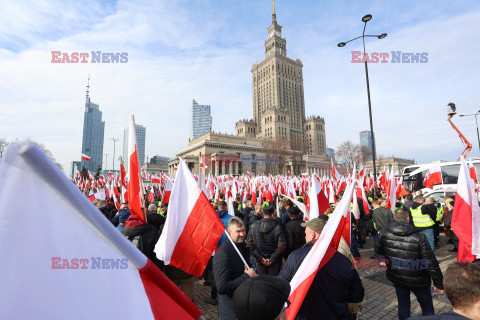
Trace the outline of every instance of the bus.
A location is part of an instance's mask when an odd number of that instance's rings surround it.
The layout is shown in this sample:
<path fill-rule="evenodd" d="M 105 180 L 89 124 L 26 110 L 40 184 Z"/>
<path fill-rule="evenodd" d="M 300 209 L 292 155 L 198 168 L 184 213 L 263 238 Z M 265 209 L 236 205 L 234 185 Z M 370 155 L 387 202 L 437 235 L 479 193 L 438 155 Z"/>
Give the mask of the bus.
<path fill-rule="evenodd" d="M 424 188 L 423 182 L 426 174 L 429 169 L 433 166 L 437 164 L 440 166 L 442 174 L 443 184 L 453 185 L 457 185 L 458 176 L 460 169 L 460 162 L 435 161 L 427 164 L 420 164 L 408 166 L 404 168 L 402 173 L 403 181 L 403 185 L 411 190 L 420 190 Z M 467 158 L 467 163 L 473 164 L 477 173 L 480 172 L 480 158 L 478 157 L 472 158 Z"/>

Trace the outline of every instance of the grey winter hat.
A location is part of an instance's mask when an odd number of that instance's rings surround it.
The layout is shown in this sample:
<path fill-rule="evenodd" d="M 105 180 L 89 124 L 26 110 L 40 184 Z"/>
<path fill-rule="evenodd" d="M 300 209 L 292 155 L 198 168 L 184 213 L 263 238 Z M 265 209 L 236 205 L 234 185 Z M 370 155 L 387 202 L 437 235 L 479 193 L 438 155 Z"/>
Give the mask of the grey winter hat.
<path fill-rule="evenodd" d="M 308 227 L 317 233 L 321 234 L 325 225 L 326 225 L 326 221 L 323 220 L 319 218 L 315 218 L 301 224 L 302 227 Z"/>

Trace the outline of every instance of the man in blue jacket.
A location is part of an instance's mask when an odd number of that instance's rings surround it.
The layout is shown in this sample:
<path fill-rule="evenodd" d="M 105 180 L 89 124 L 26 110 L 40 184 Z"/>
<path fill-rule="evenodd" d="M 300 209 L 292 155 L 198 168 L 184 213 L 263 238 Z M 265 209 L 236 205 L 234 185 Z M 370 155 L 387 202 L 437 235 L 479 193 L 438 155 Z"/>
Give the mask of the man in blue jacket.
<path fill-rule="evenodd" d="M 232 215 L 228 214 L 228 207 L 226 202 L 224 201 L 219 201 L 218 204 L 218 209 L 217 213 L 225 228 L 227 227 L 227 224 L 229 220 L 234 217 Z M 226 237 L 225 233 L 223 233 L 217 245 L 217 247 L 219 247 L 225 242 L 226 238 Z"/>
<path fill-rule="evenodd" d="M 296 319 L 349 319 L 348 303 L 358 303 L 363 301 L 364 295 L 364 289 L 357 271 L 352 265 L 352 261 L 337 251 L 330 259 L 317 273 L 312 283 L 298 312 Z M 301 225 L 305 227 L 306 241 L 305 246 L 292 252 L 289 256 L 284 266 L 279 275 L 280 278 L 290 282 L 294 275 L 320 235 L 326 222 L 318 218 L 315 218 Z"/>

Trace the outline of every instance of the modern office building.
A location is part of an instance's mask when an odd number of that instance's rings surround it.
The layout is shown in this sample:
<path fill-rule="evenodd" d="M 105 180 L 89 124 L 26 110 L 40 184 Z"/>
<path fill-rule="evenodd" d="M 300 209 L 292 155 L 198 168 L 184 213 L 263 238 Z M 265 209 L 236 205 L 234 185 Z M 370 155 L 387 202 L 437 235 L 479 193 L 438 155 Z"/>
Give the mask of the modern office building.
<path fill-rule="evenodd" d="M 71 166 L 71 175 L 74 179 L 75 178 L 76 172 L 81 172 L 81 162 L 79 161 L 72 161 Z"/>
<path fill-rule="evenodd" d="M 334 162 L 335 162 L 335 150 L 331 148 L 327 148 L 326 151 L 327 156 Z"/>
<path fill-rule="evenodd" d="M 363 131 L 359 133 L 360 139 L 360 145 L 367 148 L 369 151 L 371 155 L 366 159 L 364 160 L 372 160 L 373 158 L 373 143 L 371 131 Z"/>
<path fill-rule="evenodd" d="M 142 125 L 136 124 L 137 151 L 138 151 L 140 166 L 142 166 L 145 162 L 145 148 L 146 132 L 146 128 Z M 128 170 L 128 151 L 129 131 L 129 127 L 124 128 L 123 151 L 123 161 L 125 169 Z"/>
<path fill-rule="evenodd" d="M 82 146 L 81 153 L 90 157 L 90 161 L 81 160 L 81 167 L 84 167 L 93 174 L 100 168 L 102 167 L 104 136 L 105 123 L 102 119 L 102 113 L 99 109 L 99 105 L 92 102 L 89 95 L 89 82 L 87 87 L 85 107 Z"/>
<path fill-rule="evenodd" d="M 211 106 L 209 105 L 200 105 L 193 99 L 192 106 L 190 112 L 190 140 L 193 140 L 203 135 L 211 130 L 212 125 Z"/>

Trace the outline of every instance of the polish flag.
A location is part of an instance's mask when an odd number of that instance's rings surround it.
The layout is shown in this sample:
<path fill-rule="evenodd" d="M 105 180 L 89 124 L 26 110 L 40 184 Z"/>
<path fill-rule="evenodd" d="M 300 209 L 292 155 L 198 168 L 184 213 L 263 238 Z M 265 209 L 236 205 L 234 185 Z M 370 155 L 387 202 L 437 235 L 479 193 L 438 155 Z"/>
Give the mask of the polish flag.
<path fill-rule="evenodd" d="M 1 258 L 17 263 L 1 263 L 0 273 L 10 276 L 4 278 L 0 287 L 1 319 L 89 319 L 93 317 L 97 319 L 179 319 L 192 320 L 201 318 L 200 310 L 149 260 L 122 235 L 88 200 L 68 179 L 60 169 L 33 143 L 27 141 L 12 145 L 5 153 L 0 166 L 0 254 Z M 18 206 L 18 193 L 29 199 L 22 206 Z M 128 296 L 128 306 L 119 308 L 119 301 Z M 18 301 L 29 301 L 29 308 L 20 308 Z M 13 240 L 16 246 L 4 245 Z M 18 249 L 25 253 L 18 256 Z"/>
<path fill-rule="evenodd" d="M 112 182 L 111 186 L 111 190 L 113 191 L 111 191 L 113 199 L 114 199 L 114 203 L 117 210 L 120 210 L 120 207 L 117 196 L 118 190 L 117 192 L 115 187 L 114 186 Z"/>
<path fill-rule="evenodd" d="M 390 177 L 387 185 L 388 199 L 387 209 L 388 209 L 392 210 L 393 214 L 395 212 L 396 198 L 396 191 L 397 185 L 396 187 L 396 182 L 393 170 L 392 170 L 390 174 Z"/>
<path fill-rule="evenodd" d="M 201 190 L 192 174 L 181 157 L 171 194 L 170 201 L 169 210 L 163 231 L 159 240 L 156 245 L 155 250 L 158 254 L 160 260 L 164 261 L 166 265 L 172 265 L 179 268 L 188 273 L 199 277 L 201 276 L 214 250 L 217 250 L 217 244 L 225 229 L 220 219 L 205 195 Z"/>
<path fill-rule="evenodd" d="M 455 198 L 455 202 L 452 220 L 452 228 L 459 239 L 457 259 L 458 262 L 472 262 L 476 259 L 480 259 L 480 210 L 475 190 L 475 186 L 473 181 L 470 177 L 468 168 L 463 157 L 461 157 L 461 165 L 457 185 L 457 192 Z"/>
<path fill-rule="evenodd" d="M 204 169 L 207 170 L 208 168 L 208 166 L 202 161 L 201 161 L 199 166 Z"/>
<path fill-rule="evenodd" d="M 308 221 L 309 216 L 309 212 L 308 211 L 305 204 L 303 203 L 302 203 L 294 198 L 289 197 L 289 196 L 284 195 L 282 196 L 292 201 L 294 205 L 296 205 L 299 209 L 304 215 L 304 220 L 307 221 Z"/>
<path fill-rule="evenodd" d="M 346 224 L 350 215 L 350 203 L 351 203 L 355 184 L 351 183 L 347 188 L 342 199 L 331 216 L 328 220 L 320 236 L 301 264 L 290 282 L 291 290 L 290 295 L 288 300 L 292 303 L 286 310 L 288 320 L 294 320 L 300 308 L 314 278 L 316 274 L 329 260 L 333 256 L 337 249 Z"/>
<path fill-rule="evenodd" d="M 168 176 L 166 179 L 166 185 L 164 191 L 163 197 L 161 203 L 169 203 L 172 189 L 173 188 L 173 184 L 170 178 Z"/>
<path fill-rule="evenodd" d="M 474 180 L 475 184 L 478 184 L 478 182 L 476 170 L 474 166 L 470 163 L 470 169 L 469 167 L 470 173 L 470 177 Z"/>
<path fill-rule="evenodd" d="M 402 197 L 402 198 L 408 194 L 407 190 L 403 187 L 403 177 L 400 177 L 400 179 L 397 185 L 397 188 L 396 195 Z"/>
<path fill-rule="evenodd" d="M 155 188 L 151 187 L 148 197 L 148 201 L 151 202 L 154 200 L 155 192 L 154 194 L 154 189 Z"/>
<path fill-rule="evenodd" d="M 341 175 L 335 167 L 333 163 L 333 160 L 331 160 L 332 171 L 333 177 L 333 178 L 338 181 L 339 179 L 340 181 Z"/>
<path fill-rule="evenodd" d="M 123 160 L 124 159 L 120 158 L 120 165 L 121 181 L 121 185 L 125 187 L 127 186 L 126 179 L 126 175 L 127 177 L 125 169 L 123 165 Z"/>
<path fill-rule="evenodd" d="M 318 217 L 319 215 L 324 213 L 329 207 L 329 202 L 321 188 L 314 174 L 311 179 L 312 181 L 312 185 L 309 190 L 308 195 L 308 200 L 306 205 L 309 212 L 309 219 L 313 219 Z"/>
<path fill-rule="evenodd" d="M 443 183 L 441 170 L 440 165 L 436 164 L 430 168 L 427 173 L 424 180 L 424 186 L 428 188 L 432 189 L 435 184 L 439 184 Z"/>
<path fill-rule="evenodd" d="M 127 187 L 129 208 L 131 213 L 140 217 L 144 222 L 145 220 L 144 214 L 142 210 L 143 204 L 143 188 L 140 187 L 140 164 L 138 155 L 136 133 L 134 116 L 132 115 L 130 120 L 129 129 L 129 136 L 128 147 L 129 161 L 128 172 L 129 182 Z"/>
<path fill-rule="evenodd" d="M 90 161 L 90 157 L 89 156 L 82 153 L 81 155 L 81 159 L 83 160 Z"/>

